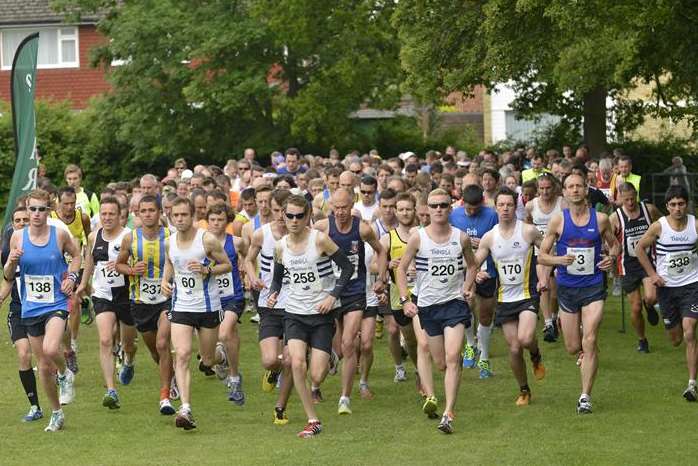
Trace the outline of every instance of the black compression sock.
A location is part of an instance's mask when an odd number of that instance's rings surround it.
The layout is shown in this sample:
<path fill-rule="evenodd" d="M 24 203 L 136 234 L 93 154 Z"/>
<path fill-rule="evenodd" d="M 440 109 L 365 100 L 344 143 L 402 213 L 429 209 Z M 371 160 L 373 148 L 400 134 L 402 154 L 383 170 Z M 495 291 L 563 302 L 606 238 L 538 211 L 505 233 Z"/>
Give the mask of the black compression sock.
<path fill-rule="evenodd" d="M 34 373 L 31 368 L 26 370 L 20 370 L 19 373 L 20 380 L 22 384 L 30 404 L 39 407 L 38 395 L 37 394 L 36 378 Z"/>

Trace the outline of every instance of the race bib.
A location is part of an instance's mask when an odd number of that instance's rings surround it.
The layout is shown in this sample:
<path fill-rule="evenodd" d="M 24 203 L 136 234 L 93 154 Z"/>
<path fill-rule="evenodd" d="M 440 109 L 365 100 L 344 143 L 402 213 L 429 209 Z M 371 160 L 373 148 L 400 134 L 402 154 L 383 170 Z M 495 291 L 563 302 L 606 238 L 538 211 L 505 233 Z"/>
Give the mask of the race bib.
<path fill-rule="evenodd" d="M 627 242 L 628 254 L 631 257 L 637 257 L 636 252 L 637 245 L 639 242 L 642 236 L 631 236 L 633 237 L 628 237 L 626 241 Z"/>
<path fill-rule="evenodd" d="M 518 258 L 504 259 L 500 261 L 497 261 L 497 269 L 499 276 L 502 285 L 518 285 L 522 284 L 524 280 L 523 271 L 523 267 L 524 263 L 522 258 Z"/>
<path fill-rule="evenodd" d="M 435 289 L 448 289 L 451 285 L 456 276 L 457 268 L 456 262 L 452 258 L 446 257 L 435 257 L 430 259 L 429 272 L 431 279 L 431 283 Z"/>
<path fill-rule="evenodd" d="M 157 301 L 162 299 L 161 288 L 161 280 L 156 278 L 156 279 L 141 277 L 140 280 L 140 291 L 141 301 L 145 303 L 156 303 Z"/>
<path fill-rule="evenodd" d="M 36 303 L 49 304 L 54 303 L 54 283 L 53 276 L 49 275 L 24 275 L 25 282 L 26 296 L 27 301 Z"/>
<path fill-rule="evenodd" d="M 593 275 L 595 265 L 594 263 L 595 251 L 593 247 L 589 248 L 567 248 L 567 255 L 572 255 L 576 257 L 573 263 L 567 266 L 567 273 L 571 275 Z"/>
<path fill-rule="evenodd" d="M 107 261 L 97 261 L 94 277 L 96 288 L 100 288 L 121 287 L 125 286 L 125 277 L 114 270 L 110 271 L 106 269 Z"/>
<path fill-rule="evenodd" d="M 199 294 L 203 292 L 203 282 L 201 274 L 190 272 L 181 272 L 176 274 L 175 281 L 175 286 L 177 287 L 178 295 L 181 293 L 188 296 L 192 296 L 195 294 Z"/>
<path fill-rule="evenodd" d="M 226 297 L 234 295 L 234 284 L 233 279 L 232 272 L 227 272 L 229 273 L 218 275 L 215 277 L 220 293 L 220 297 Z"/>
<path fill-rule="evenodd" d="M 351 254 L 347 256 L 347 257 L 352 265 L 353 271 L 351 278 L 352 281 L 358 278 L 358 274 L 359 256 L 356 254 Z M 333 260 L 332 265 L 334 274 L 337 279 L 341 276 L 341 270 Z"/>
<path fill-rule="evenodd" d="M 695 254 L 691 251 L 682 251 L 680 252 L 668 253 L 666 258 L 667 264 L 667 272 L 670 277 L 675 278 L 679 277 L 688 273 L 691 273 L 695 267 Z"/>
<path fill-rule="evenodd" d="M 321 292 L 323 289 L 321 280 L 317 271 L 314 267 L 305 267 L 301 268 L 299 267 L 290 272 L 290 286 L 296 293 L 309 294 Z"/>

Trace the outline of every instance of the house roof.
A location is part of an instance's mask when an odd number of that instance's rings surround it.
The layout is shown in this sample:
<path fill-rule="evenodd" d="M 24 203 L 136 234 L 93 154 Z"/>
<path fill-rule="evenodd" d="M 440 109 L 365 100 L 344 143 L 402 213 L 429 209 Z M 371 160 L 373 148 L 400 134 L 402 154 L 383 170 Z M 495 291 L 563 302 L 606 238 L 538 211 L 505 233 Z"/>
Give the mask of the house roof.
<path fill-rule="evenodd" d="M 54 24 L 64 22 L 64 15 L 53 10 L 50 6 L 50 0 L 0 0 L 0 26 L 39 24 Z M 83 16 L 79 19 L 81 24 L 95 24 L 99 18 L 91 14 L 90 16 Z"/>

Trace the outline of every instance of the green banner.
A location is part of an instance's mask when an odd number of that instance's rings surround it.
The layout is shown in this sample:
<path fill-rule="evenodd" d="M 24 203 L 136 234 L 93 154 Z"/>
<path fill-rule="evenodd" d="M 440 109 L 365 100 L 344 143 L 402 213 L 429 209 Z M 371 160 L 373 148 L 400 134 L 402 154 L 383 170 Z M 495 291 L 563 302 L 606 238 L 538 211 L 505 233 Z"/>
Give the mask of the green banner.
<path fill-rule="evenodd" d="M 11 74 L 11 90 L 12 112 L 16 157 L 16 163 L 9 196 L 5 213 L 3 225 L 7 225 L 11 218 L 17 198 L 36 188 L 38 161 L 36 150 L 36 133 L 34 99 L 35 91 L 38 47 L 39 43 L 39 33 L 35 33 L 26 37 L 20 44 L 14 56 Z"/>

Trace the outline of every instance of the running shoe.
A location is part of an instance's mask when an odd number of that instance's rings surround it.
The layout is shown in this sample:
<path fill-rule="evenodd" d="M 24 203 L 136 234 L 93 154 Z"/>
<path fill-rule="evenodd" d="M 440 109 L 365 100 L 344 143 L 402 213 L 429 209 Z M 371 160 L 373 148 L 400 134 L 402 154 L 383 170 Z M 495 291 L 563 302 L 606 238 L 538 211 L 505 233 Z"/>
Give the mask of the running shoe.
<path fill-rule="evenodd" d="M 314 404 L 318 404 L 324 401 L 320 388 L 316 388 L 311 390 L 311 397 Z"/>
<path fill-rule="evenodd" d="M 450 412 L 442 415 L 442 417 L 437 427 L 440 431 L 446 434 L 451 434 L 454 432 L 452 423 L 453 421 L 453 416 Z"/>
<path fill-rule="evenodd" d="M 196 422 L 193 417 L 191 411 L 187 410 L 180 409 L 175 419 L 175 423 L 176 427 L 181 428 L 185 430 L 191 430 L 196 428 L 197 426 Z"/>
<path fill-rule="evenodd" d="M 338 414 L 341 415 L 352 414 L 352 412 L 350 404 L 350 399 L 348 398 L 340 398 L 338 405 Z"/>
<path fill-rule="evenodd" d="M 277 381 L 280 375 L 279 371 L 266 370 L 263 375 L 262 380 L 262 390 L 267 393 L 272 392 L 277 383 Z"/>
<path fill-rule="evenodd" d="M 159 410 L 162 415 L 173 415 L 177 412 L 171 403 L 171 402 L 169 398 L 164 398 L 160 400 L 159 406 Z"/>
<path fill-rule="evenodd" d="M 531 397 L 531 395 L 530 391 L 526 390 L 521 390 L 515 401 L 516 406 L 525 406 L 529 405 Z"/>
<path fill-rule="evenodd" d="M 278 425 L 280 426 L 288 424 L 288 419 L 285 408 L 279 407 L 278 406 L 274 408 L 274 419 L 273 421 L 274 425 Z"/>
<path fill-rule="evenodd" d="M 362 399 L 367 400 L 372 400 L 374 399 L 374 395 L 369 388 L 368 384 L 366 383 L 360 383 L 359 387 L 360 391 L 360 395 Z"/>
<path fill-rule="evenodd" d="M 648 341 L 647 339 L 643 339 L 638 341 L 637 351 L 641 353 L 650 353 Z"/>
<path fill-rule="evenodd" d="M 531 355 L 531 359 L 533 366 L 533 370 L 536 380 L 541 380 L 545 377 L 546 373 L 546 369 L 542 361 L 542 357 L 540 353 L 536 356 Z"/>
<path fill-rule="evenodd" d="M 33 404 L 28 412 L 22 419 L 23 422 L 30 422 L 38 420 L 42 418 L 43 418 L 43 413 L 41 409 L 37 406 Z"/>
<path fill-rule="evenodd" d="M 647 320 L 650 325 L 654 326 L 658 325 L 659 319 L 659 315 L 655 306 L 651 306 L 646 303 L 643 299 L 643 304 L 646 310 L 647 316 Z"/>
<path fill-rule="evenodd" d="M 612 295 L 617 297 L 621 295 L 622 292 L 620 280 L 616 276 L 613 281 L 613 284 Z"/>
<path fill-rule="evenodd" d="M 81 306 L 81 322 L 86 325 L 90 325 L 94 320 L 94 307 L 90 297 L 87 296 L 82 299 Z"/>
<path fill-rule="evenodd" d="M 120 402 L 116 390 L 108 390 L 105 394 L 102 401 L 102 406 L 109 408 L 111 410 L 120 408 Z"/>
<path fill-rule="evenodd" d="M 554 323 L 552 323 L 544 326 L 543 333 L 543 338 L 545 342 L 552 343 L 556 342 L 557 340 L 556 332 Z"/>
<path fill-rule="evenodd" d="M 216 373 L 213 369 L 213 368 L 204 364 L 203 360 L 199 360 L 199 365 L 198 367 L 200 372 L 204 373 L 205 376 L 209 377 L 215 375 Z"/>
<path fill-rule="evenodd" d="M 229 385 L 228 383 L 229 390 L 228 399 L 237 405 L 240 406 L 244 405 L 245 401 L 245 395 L 242 389 L 242 375 L 239 375 L 239 379 L 237 381 L 233 381 L 231 377 L 229 380 Z"/>
<path fill-rule="evenodd" d="M 65 405 L 69 404 L 73 401 L 75 397 L 74 382 L 74 375 L 70 369 L 66 368 L 66 369 L 63 375 L 57 377 L 58 381 L 59 389 L 59 401 L 61 405 Z"/>
<path fill-rule="evenodd" d="M 395 368 L 394 383 L 404 382 L 407 380 L 406 373 L 406 369 L 402 365 L 400 366 L 396 366 Z"/>
<path fill-rule="evenodd" d="M 592 412 L 592 406 L 591 399 L 587 397 L 582 396 L 578 401 L 577 406 L 577 413 L 580 414 L 591 414 Z"/>
<path fill-rule="evenodd" d="M 296 435 L 300 438 L 311 438 L 320 434 L 322 430 L 322 424 L 318 421 L 312 421 L 307 424 L 302 431 L 301 431 Z"/>
<path fill-rule="evenodd" d="M 464 348 L 463 355 L 463 360 L 462 364 L 463 368 L 474 368 L 477 363 L 476 359 L 477 357 L 475 349 L 473 346 L 466 344 Z"/>
<path fill-rule="evenodd" d="M 70 350 L 64 352 L 64 355 L 67 368 L 74 374 L 77 374 L 79 370 L 77 359 L 77 355 L 76 351 L 71 348 Z"/>
<path fill-rule="evenodd" d="M 250 316 L 250 322 L 259 324 L 260 318 L 259 313 L 255 313 L 251 318 Z"/>
<path fill-rule="evenodd" d="M 228 361 L 227 352 L 224 345 L 219 342 L 216 345 L 215 352 L 216 360 L 220 360 L 222 362 L 213 366 L 214 371 L 219 380 L 225 380 L 228 375 Z"/>
<path fill-rule="evenodd" d="M 51 416 L 50 421 L 48 425 L 44 430 L 46 432 L 56 432 L 63 429 L 64 425 L 64 415 L 61 409 L 60 411 L 54 411 Z"/>
<path fill-rule="evenodd" d="M 486 360 L 480 359 L 477 365 L 480 370 L 479 377 L 481 379 L 485 379 L 489 378 L 493 376 L 493 372 L 490 365 L 489 360 Z"/>
<path fill-rule="evenodd" d="M 382 339 L 384 332 L 384 324 L 383 320 L 381 316 L 378 316 L 376 320 L 375 335 L 376 339 Z"/>
<path fill-rule="evenodd" d="M 430 396 L 426 398 L 422 407 L 423 412 L 430 418 L 439 417 L 436 413 L 438 406 L 438 399 L 434 396 Z"/>
<path fill-rule="evenodd" d="M 333 349 L 330 354 L 329 365 L 329 370 L 328 374 L 333 376 L 337 374 L 338 370 L 338 366 L 339 358 L 335 351 Z"/>
<path fill-rule="evenodd" d="M 698 396 L 695 384 L 689 384 L 686 389 L 683 393 L 683 397 L 688 401 L 691 402 L 695 402 L 698 400 Z"/>
<path fill-rule="evenodd" d="M 119 371 L 118 376 L 119 381 L 122 385 L 126 385 L 130 384 L 133 379 L 135 371 L 135 367 L 132 363 L 131 365 L 124 363 Z"/>
<path fill-rule="evenodd" d="M 178 388 L 176 378 L 174 375 L 171 380 L 170 388 L 169 393 L 169 399 L 177 401 L 180 397 L 180 394 Z"/>

